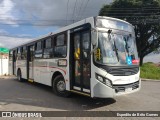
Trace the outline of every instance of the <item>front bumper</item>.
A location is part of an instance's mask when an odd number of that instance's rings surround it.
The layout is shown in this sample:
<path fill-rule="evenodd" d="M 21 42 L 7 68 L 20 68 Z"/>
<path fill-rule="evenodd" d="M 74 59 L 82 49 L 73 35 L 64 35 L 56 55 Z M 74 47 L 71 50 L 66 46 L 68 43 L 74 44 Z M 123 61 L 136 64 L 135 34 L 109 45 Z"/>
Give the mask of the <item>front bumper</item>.
<path fill-rule="evenodd" d="M 113 89 L 115 90 L 115 96 L 126 94 L 132 93 L 138 91 L 140 88 L 140 81 L 136 81 L 136 82 L 128 84 L 122 85 L 113 85 Z"/>
<path fill-rule="evenodd" d="M 98 81 L 96 82 L 98 83 L 94 84 L 93 89 L 92 88 L 93 92 L 91 94 L 92 97 L 105 98 L 113 98 L 117 96 L 128 94 L 136 92 L 140 90 L 141 86 L 141 80 L 135 82 L 134 83 L 117 85 L 119 84 L 113 85 L 113 87 L 112 88 L 107 86 L 102 83 Z"/>

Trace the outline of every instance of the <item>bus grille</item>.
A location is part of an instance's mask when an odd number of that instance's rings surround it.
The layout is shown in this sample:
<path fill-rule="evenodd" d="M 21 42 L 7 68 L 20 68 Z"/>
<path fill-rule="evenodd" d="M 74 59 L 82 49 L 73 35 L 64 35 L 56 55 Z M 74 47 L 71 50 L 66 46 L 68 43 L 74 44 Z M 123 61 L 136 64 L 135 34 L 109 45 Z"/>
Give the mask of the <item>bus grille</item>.
<path fill-rule="evenodd" d="M 116 76 L 127 76 L 137 74 L 139 70 L 139 67 L 136 67 L 132 68 L 111 68 L 108 72 L 108 73 L 113 75 Z"/>
<path fill-rule="evenodd" d="M 121 92 L 126 92 L 124 91 L 128 88 L 132 88 L 132 90 L 139 88 L 139 81 L 129 84 L 121 85 L 113 85 L 113 90 L 114 88 L 116 93 Z"/>

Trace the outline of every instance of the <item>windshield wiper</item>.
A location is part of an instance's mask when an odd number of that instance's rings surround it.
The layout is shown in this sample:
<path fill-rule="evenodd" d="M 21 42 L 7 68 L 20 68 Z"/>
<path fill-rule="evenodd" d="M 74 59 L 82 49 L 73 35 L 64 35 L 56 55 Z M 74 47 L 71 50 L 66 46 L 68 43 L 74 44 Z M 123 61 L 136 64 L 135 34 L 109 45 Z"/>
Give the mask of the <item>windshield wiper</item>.
<path fill-rule="evenodd" d="M 128 44 L 129 36 L 127 36 L 127 38 L 124 37 L 125 40 L 124 40 L 126 44 L 125 47 L 126 50 L 128 54 L 129 57 L 130 53 L 130 49 L 129 51 L 130 46 Z"/>
<path fill-rule="evenodd" d="M 119 59 L 117 50 L 118 50 L 115 44 L 115 40 L 114 43 L 114 45 L 116 56 L 118 60 L 119 63 Z M 114 49 L 113 48 L 113 50 L 114 50 Z"/>
<path fill-rule="evenodd" d="M 128 40 L 129 39 L 124 37 L 125 44 L 125 48 L 127 52 L 127 53 L 129 57 L 129 48 L 128 50 L 129 47 L 127 42 Z"/>

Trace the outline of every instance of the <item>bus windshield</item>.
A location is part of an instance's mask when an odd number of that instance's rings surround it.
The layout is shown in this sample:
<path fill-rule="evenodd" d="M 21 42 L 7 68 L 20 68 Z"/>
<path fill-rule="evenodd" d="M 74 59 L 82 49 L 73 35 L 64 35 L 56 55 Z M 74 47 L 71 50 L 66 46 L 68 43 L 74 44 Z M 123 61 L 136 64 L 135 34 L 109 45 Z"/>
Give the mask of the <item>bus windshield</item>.
<path fill-rule="evenodd" d="M 99 58 L 95 57 L 95 61 L 101 64 L 105 64 L 120 65 L 127 65 L 138 64 L 139 61 L 138 60 L 137 50 L 136 47 L 135 38 L 130 35 L 125 35 L 115 34 L 109 33 L 111 34 L 104 32 L 99 32 L 98 41 L 98 48 L 100 52 L 100 56 Z"/>

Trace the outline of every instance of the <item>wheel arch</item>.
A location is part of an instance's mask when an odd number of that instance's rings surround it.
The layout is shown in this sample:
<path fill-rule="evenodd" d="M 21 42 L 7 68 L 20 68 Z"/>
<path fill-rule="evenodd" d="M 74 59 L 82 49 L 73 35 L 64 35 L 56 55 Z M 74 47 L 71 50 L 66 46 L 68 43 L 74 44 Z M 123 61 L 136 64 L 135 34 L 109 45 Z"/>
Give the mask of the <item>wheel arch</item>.
<path fill-rule="evenodd" d="M 51 85 L 53 85 L 54 79 L 58 76 L 60 75 L 63 76 L 64 79 L 64 77 L 62 73 L 58 71 L 57 71 L 53 73 L 51 81 Z"/>

